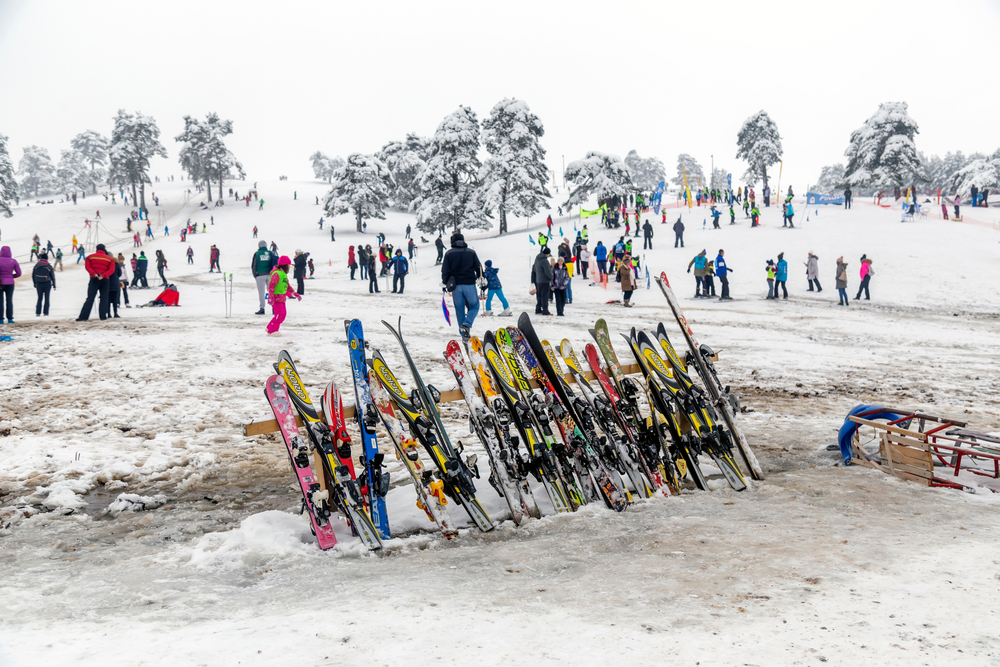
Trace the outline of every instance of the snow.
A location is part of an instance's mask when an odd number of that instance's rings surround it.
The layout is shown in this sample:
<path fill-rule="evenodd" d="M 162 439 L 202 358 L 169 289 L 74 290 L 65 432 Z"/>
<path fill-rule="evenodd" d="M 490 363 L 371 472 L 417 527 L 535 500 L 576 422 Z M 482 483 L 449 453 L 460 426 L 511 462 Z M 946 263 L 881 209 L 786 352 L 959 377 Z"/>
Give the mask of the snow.
<path fill-rule="evenodd" d="M 408 478 L 390 453 L 389 518 L 395 535 L 381 556 L 367 553 L 338 521 L 338 547 L 321 553 L 312 541 L 284 448 L 274 436 L 242 437 L 241 424 L 271 417 L 261 388 L 280 349 L 289 348 L 315 400 L 330 379 L 347 388 L 351 377 L 342 320 L 355 316 L 398 375 L 409 380 L 402 354 L 380 322 L 403 316 L 403 332 L 425 380 L 445 390 L 455 384 L 441 354 L 456 330 L 440 316 L 440 283 L 432 243 L 421 244 L 404 295 L 368 295 L 365 282 L 348 280 L 347 249 L 383 231 L 397 248 L 414 216 L 392 211 L 359 235 L 350 216 L 334 218 L 337 242 L 317 226 L 324 183 L 259 180 L 265 210 L 233 204 L 201 212 L 197 194 L 185 205 L 182 183 L 151 183 L 173 234 L 143 247 L 166 251 L 181 308 L 122 310 L 119 321 L 75 323 L 87 277 L 68 255 L 70 235 L 85 239 L 82 219 L 102 210 L 101 239 L 129 256 L 124 207 L 90 195 L 78 204 L 20 205 L 0 229 L 24 268 L 34 232 L 67 252 L 49 318 L 34 318 L 30 281 L 17 282 L 13 339 L 0 347 L 0 666 L 60 661 L 118 664 L 542 664 L 671 659 L 682 664 L 996 664 L 998 495 L 922 488 L 867 469 L 838 467 L 838 453 L 825 451 L 850 408 L 864 401 L 917 408 L 965 420 L 984 431 L 1000 432 L 996 303 L 989 288 L 999 282 L 997 211 L 963 208 L 966 225 L 931 216 L 901 225 L 898 212 L 856 199 L 854 209 L 806 207 L 797 201 L 796 230 L 781 229 L 778 208 L 763 208 L 762 228 L 752 230 L 739 212 L 736 226 L 702 231 L 706 210 L 669 209 L 667 226 L 650 214 L 657 235 L 642 264 L 667 273 L 697 335 L 721 353 L 718 371 L 743 397 L 742 423 L 768 477 L 742 494 L 713 479 L 713 492 L 643 500 L 620 515 L 598 506 L 480 534 L 452 504 L 449 513 L 463 527 L 455 540 L 445 541 L 415 504 Z M 281 339 L 266 338 L 248 262 L 259 239 L 311 252 L 317 269 L 301 303 L 291 303 Z M 596 317 L 606 317 L 613 333 L 665 320 L 671 336 L 676 329 L 656 288 L 636 291 L 630 311 L 604 303 L 621 295 L 575 279 L 567 317 L 535 320 L 542 336 L 568 338 L 579 352 Z M 538 232 L 548 210 L 529 221 L 511 220 L 511 233 L 499 239 L 481 231 L 466 236 L 482 260 L 494 260 L 514 311 L 531 310 L 528 269 L 535 250 L 525 232 Z M 697 251 L 726 249 L 734 303 L 695 301 L 687 264 Z M 764 261 L 783 251 L 791 266 L 788 302 L 765 302 Z M 448 403 L 441 410 L 450 435 L 487 462 L 469 430 L 464 404 Z M 214 242 L 234 283 L 233 318 L 223 317 L 221 280 L 204 269 Z M 873 301 L 854 303 L 861 253 L 874 258 Z M 850 309 L 835 306 L 834 258 L 848 260 Z M 823 293 L 807 293 L 803 263 L 809 250 L 818 255 Z M 505 506 L 483 477 L 477 483 L 490 516 L 503 518 Z M 679 213 L 687 224 L 686 249 L 673 249 L 670 228 Z M 181 221 L 210 222 L 216 223 L 179 246 Z M 589 219 L 591 242 L 618 240 Z M 472 333 L 514 322 L 478 318 Z M 571 238 L 574 220 L 556 218 L 554 228 Z M 133 306 L 159 293 L 130 289 Z M 249 180 L 226 182 L 242 194 L 254 186 Z M 552 512 L 541 490 L 535 495 L 544 514 Z M 195 249 L 195 265 L 183 263 L 188 244 Z"/>

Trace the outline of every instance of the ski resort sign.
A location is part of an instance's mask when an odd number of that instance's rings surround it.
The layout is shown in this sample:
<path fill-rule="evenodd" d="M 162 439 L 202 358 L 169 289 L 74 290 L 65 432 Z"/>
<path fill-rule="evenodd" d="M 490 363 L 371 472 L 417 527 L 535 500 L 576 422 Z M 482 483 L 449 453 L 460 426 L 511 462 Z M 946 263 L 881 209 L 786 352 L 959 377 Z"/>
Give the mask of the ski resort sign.
<path fill-rule="evenodd" d="M 836 195 L 832 194 L 807 193 L 807 204 L 810 205 L 827 204 L 840 205 L 844 204 L 844 198 L 843 194 Z"/>

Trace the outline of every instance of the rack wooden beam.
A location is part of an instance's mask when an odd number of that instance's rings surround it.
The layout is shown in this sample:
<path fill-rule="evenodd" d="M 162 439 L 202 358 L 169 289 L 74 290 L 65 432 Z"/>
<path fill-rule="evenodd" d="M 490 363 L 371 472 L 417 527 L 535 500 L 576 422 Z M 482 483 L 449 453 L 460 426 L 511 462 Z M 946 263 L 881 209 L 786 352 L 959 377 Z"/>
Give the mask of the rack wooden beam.
<path fill-rule="evenodd" d="M 277 420 L 272 419 L 258 421 L 256 420 L 242 426 L 243 436 L 252 436 L 279 431 Z M 465 400 L 461 390 L 454 389 L 441 392 L 441 403 L 453 402 Z M 636 364 L 630 364 L 621 366 L 622 372 L 627 375 L 639 373 L 641 368 Z M 355 415 L 355 408 L 352 404 L 344 407 L 345 419 L 352 419 Z M 585 371 L 585 375 L 590 382 L 596 380 L 595 374 L 591 371 Z M 576 384 L 576 379 L 568 373 L 563 375 L 567 382 Z M 537 388 L 538 384 L 531 378 L 530 383 L 533 388 Z M 299 427 L 303 425 L 300 418 L 296 416 L 296 422 Z M 321 419 L 324 416 L 320 412 Z"/>

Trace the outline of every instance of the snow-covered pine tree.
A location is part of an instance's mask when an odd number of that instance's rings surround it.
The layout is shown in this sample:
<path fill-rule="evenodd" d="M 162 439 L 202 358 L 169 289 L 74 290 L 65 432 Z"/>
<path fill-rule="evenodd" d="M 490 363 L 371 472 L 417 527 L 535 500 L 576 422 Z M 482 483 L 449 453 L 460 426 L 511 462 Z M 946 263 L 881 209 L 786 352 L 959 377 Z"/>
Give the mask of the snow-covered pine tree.
<path fill-rule="evenodd" d="M 768 178 L 767 169 L 781 160 L 783 153 L 780 136 L 776 125 L 766 112 L 762 110 L 746 119 L 738 134 L 738 149 L 736 157 L 744 160 L 749 164 L 743 178 L 752 185 L 759 178 L 763 181 L 764 187 L 768 186 Z"/>
<path fill-rule="evenodd" d="M 356 231 L 362 232 L 362 224 L 365 219 L 385 219 L 385 211 L 394 182 L 387 166 L 375 156 L 356 153 L 349 156 L 345 164 L 334 172 L 331 181 L 331 189 L 324 199 L 324 208 L 327 214 L 331 216 L 353 213 L 356 219 Z"/>
<path fill-rule="evenodd" d="M 624 161 L 632 173 L 632 178 L 636 187 L 643 191 L 654 191 L 660 182 L 665 180 L 665 168 L 661 160 L 655 157 L 643 158 L 638 155 L 637 151 L 633 149 L 627 155 Z"/>
<path fill-rule="evenodd" d="M 87 189 L 92 186 L 91 173 L 88 162 L 80 151 L 71 149 L 61 151 L 61 156 L 56 172 L 56 180 L 58 191 L 69 193 L 79 190 L 85 195 Z"/>
<path fill-rule="evenodd" d="M 703 170 L 697 160 L 688 154 L 679 154 L 677 160 L 677 167 L 676 176 L 670 181 L 681 188 L 684 184 L 684 175 L 686 172 L 688 186 L 693 190 L 699 187 L 699 184 L 705 186 L 705 179 Z"/>
<path fill-rule="evenodd" d="M 38 146 L 33 145 L 24 148 L 22 157 L 18 166 L 18 172 L 21 176 L 20 184 L 24 191 L 38 197 L 41 192 L 47 192 L 55 186 L 55 174 L 56 170 L 46 149 Z"/>
<path fill-rule="evenodd" d="M 420 196 L 412 203 L 417 215 L 417 228 L 426 232 L 432 232 L 445 224 L 457 229 L 464 227 L 489 229 L 489 220 L 479 215 L 473 205 L 473 197 L 478 186 L 478 176 L 481 165 L 478 157 L 480 128 L 476 114 L 471 108 L 461 106 L 443 119 L 431 140 L 431 153 L 419 178 Z"/>
<path fill-rule="evenodd" d="M 217 182 L 219 187 L 219 199 L 223 199 L 223 181 L 234 173 L 242 178 L 244 174 L 242 166 L 225 144 L 224 138 L 232 133 L 232 120 L 221 120 L 217 113 L 212 112 L 206 115 L 205 121 L 200 121 L 190 116 L 184 116 L 185 131 L 176 137 L 176 141 L 185 143 L 179 157 L 181 165 L 193 180 L 205 180 L 208 200 L 212 202 L 211 187 L 213 182 Z"/>
<path fill-rule="evenodd" d="M 4 135 L 0 134 L 0 212 L 5 217 L 12 217 L 13 214 L 10 206 L 10 202 L 17 199 L 18 195 L 18 186 L 14 176 L 14 168 L 9 153 L 7 145 L 8 138 Z"/>
<path fill-rule="evenodd" d="M 110 167 L 108 177 L 111 185 L 123 187 L 128 184 L 132 189 L 133 201 L 136 201 L 136 190 L 138 186 L 140 207 L 145 209 L 144 192 L 144 185 L 151 182 L 148 175 L 149 163 L 154 156 L 167 157 L 167 151 L 159 141 L 160 132 L 154 119 L 139 112 L 132 114 L 120 109 L 116 117 L 109 150 Z"/>
<path fill-rule="evenodd" d="M 710 188 L 723 192 L 728 191 L 728 178 L 729 172 L 724 168 L 720 167 L 714 169 L 709 186 Z"/>
<path fill-rule="evenodd" d="M 886 102 L 859 128 L 852 133 L 845 155 L 848 159 L 844 180 L 859 187 L 870 186 L 885 188 L 909 185 L 915 180 L 926 180 L 922 174 L 914 140 L 915 135 L 919 132 L 917 124 L 908 114 L 908 105 L 904 102 Z"/>
<path fill-rule="evenodd" d="M 974 184 L 981 192 L 984 188 L 995 192 L 1000 184 L 1000 149 L 991 156 L 975 158 L 965 166 L 954 173 L 944 185 L 941 190 L 950 196 L 957 193 L 967 200 L 971 197 L 971 188 Z"/>
<path fill-rule="evenodd" d="M 566 167 L 565 178 L 574 185 L 564 206 L 568 209 L 573 206 L 581 205 L 587 202 L 593 196 L 599 201 L 617 195 L 623 195 L 636 190 L 630 170 L 619 156 L 590 150 L 583 159 L 572 162 Z"/>
<path fill-rule="evenodd" d="M 431 140 L 410 132 L 404 141 L 389 141 L 376 155 L 388 168 L 396 185 L 389 197 L 391 205 L 403 210 L 409 210 L 412 203 L 419 195 L 419 175 L 425 166 Z"/>
<path fill-rule="evenodd" d="M 833 165 L 823 166 L 820 176 L 811 190 L 817 193 L 828 194 L 832 193 L 836 190 L 843 189 L 844 182 L 845 169 L 843 164 L 839 163 Z"/>
<path fill-rule="evenodd" d="M 79 134 L 71 140 L 71 147 L 80 153 L 89 167 L 92 192 L 96 194 L 98 184 L 104 182 L 106 175 L 105 167 L 108 157 L 108 140 L 96 131 L 89 130 Z"/>
<path fill-rule="evenodd" d="M 341 157 L 330 157 L 319 151 L 317 151 L 309 157 L 316 178 L 329 182 L 332 180 L 333 173 L 338 169 L 344 166 L 345 162 Z"/>
<path fill-rule="evenodd" d="M 544 162 L 545 151 L 538 141 L 545 132 L 542 123 L 525 102 L 506 97 L 496 104 L 483 124 L 483 140 L 489 155 L 480 172 L 477 200 L 485 215 L 491 217 L 498 213 L 500 235 L 508 231 L 507 214 L 528 218 L 546 206 L 551 196 L 546 187 L 548 170 Z"/>

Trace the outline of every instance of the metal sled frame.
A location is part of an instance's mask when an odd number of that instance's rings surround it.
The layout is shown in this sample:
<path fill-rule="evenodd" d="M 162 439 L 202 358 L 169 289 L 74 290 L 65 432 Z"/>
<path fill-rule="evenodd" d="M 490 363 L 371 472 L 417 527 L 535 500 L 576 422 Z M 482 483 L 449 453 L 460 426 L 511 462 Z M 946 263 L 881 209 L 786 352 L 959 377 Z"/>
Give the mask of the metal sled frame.
<path fill-rule="evenodd" d="M 881 444 L 878 458 L 867 454 L 861 446 L 860 430 L 855 432 L 852 439 L 852 463 L 877 469 L 927 486 L 962 489 L 973 488 L 958 478 L 964 472 L 1000 481 L 1000 438 L 966 429 L 967 424 L 961 421 L 930 415 L 917 411 L 882 407 L 847 417 L 850 421 L 873 428 Z M 882 412 L 891 412 L 900 416 L 889 422 L 873 421 L 864 417 Z M 950 478 L 939 473 L 938 469 L 951 470 Z M 1000 488 L 985 487 L 997 494 Z"/>

